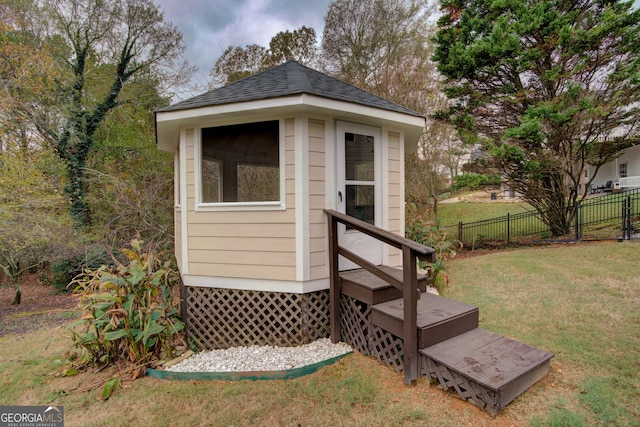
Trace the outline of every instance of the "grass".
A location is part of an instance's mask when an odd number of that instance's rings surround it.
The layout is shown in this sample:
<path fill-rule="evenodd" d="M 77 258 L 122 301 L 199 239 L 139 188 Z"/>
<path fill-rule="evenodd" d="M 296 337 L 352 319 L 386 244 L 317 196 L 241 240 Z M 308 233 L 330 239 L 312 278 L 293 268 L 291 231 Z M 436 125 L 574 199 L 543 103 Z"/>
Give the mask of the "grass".
<path fill-rule="evenodd" d="M 458 238 L 457 224 L 461 221 L 465 224 L 471 224 L 478 221 L 493 220 L 485 223 L 481 226 L 473 225 L 469 227 L 464 227 L 462 239 L 468 247 L 481 247 L 486 240 L 507 240 L 507 231 L 505 218 L 508 213 L 512 215 L 510 227 L 511 238 L 512 242 L 526 241 L 532 238 L 537 239 L 543 239 L 551 237 L 545 226 L 537 216 L 533 217 L 513 218 L 514 214 L 530 212 L 536 212 L 528 203 L 498 203 L 456 202 L 456 203 L 439 203 L 438 216 L 441 225 L 449 227 L 449 236 Z M 622 205 L 621 194 L 609 194 L 585 200 L 580 211 L 581 221 L 587 225 L 582 225 L 582 238 L 600 240 L 607 239 L 614 240 L 622 235 L 620 214 Z M 633 227 L 638 228 L 638 219 L 634 218 Z M 637 212 L 638 199 L 635 195 L 635 211 Z M 561 237 L 567 239 L 573 239 L 572 235 Z"/>
<path fill-rule="evenodd" d="M 498 217 L 506 216 L 507 213 L 512 214 L 526 212 L 534 209 L 528 204 L 523 202 L 521 203 L 516 202 L 510 203 L 485 203 L 463 202 L 458 202 L 454 203 L 442 203 L 438 205 L 438 218 L 441 224 L 447 226 L 456 224 L 460 221 L 467 223 Z"/>
<path fill-rule="evenodd" d="M 552 363 L 552 372 L 540 390 L 546 397 L 538 403 L 547 407 L 547 414 L 535 414 L 529 421 L 534 425 L 611 425 L 630 426 L 640 424 L 640 377 L 638 373 L 640 354 L 640 272 L 637 268 L 639 243 L 596 243 L 515 250 L 451 261 L 447 270 L 453 285 L 446 292 L 447 297 L 479 305 L 481 315 L 481 327 L 554 352 L 556 356 Z M 526 394 L 522 400 L 536 399 L 533 394 Z"/>
<path fill-rule="evenodd" d="M 640 311 L 640 271 L 637 267 L 640 244 L 608 242 L 512 250 L 457 258 L 446 264 L 451 283 L 445 290 L 445 296 L 480 306 L 481 327 L 556 353 L 549 375 L 513 402 L 495 418 L 422 380 L 413 388 L 404 387 L 403 376 L 359 354 L 354 354 L 311 375 L 293 380 L 244 382 L 208 381 L 170 381 L 147 378 L 127 382 L 107 401 L 100 401 L 100 383 L 111 376 L 113 372 L 84 372 L 72 377 L 55 376 L 65 368 L 63 355 L 70 344 L 61 329 L 0 338 L 0 401 L 4 405 L 64 405 L 67 426 L 172 425 L 304 425 L 393 426 L 397 425 L 466 426 L 640 426 Z"/>

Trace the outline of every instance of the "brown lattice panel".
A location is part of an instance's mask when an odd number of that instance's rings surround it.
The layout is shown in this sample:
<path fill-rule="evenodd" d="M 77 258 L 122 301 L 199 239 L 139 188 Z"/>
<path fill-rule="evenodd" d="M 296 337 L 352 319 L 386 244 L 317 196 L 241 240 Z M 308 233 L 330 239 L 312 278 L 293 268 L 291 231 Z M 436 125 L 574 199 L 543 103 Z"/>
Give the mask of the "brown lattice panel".
<path fill-rule="evenodd" d="M 346 295 L 342 294 L 340 299 L 341 305 L 341 330 L 342 340 L 356 350 L 365 355 L 371 355 L 369 339 L 369 331 L 371 327 L 371 310 L 368 305 Z"/>
<path fill-rule="evenodd" d="M 325 338 L 330 336 L 329 291 L 321 291 L 307 294 L 302 294 L 302 315 L 303 313 L 302 324 L 303 330 L 302 335 L 304 343 L 308 343 L 316 340 L 320 338 Z"/>
<path fill-rule="evenodd" d="M 396 372 L 400 372 L 404 370 L 404 363 L 403 340 L 400 338 L 374 325 L 372 328 L 372 354 L 378 361 L 387 365 L 395 369 Z"/>
<path fill-rule="evenodd" d="M 465 377 L 450 369 L 446 366 L 426 357 L 421 357 L 421 372 L 428 377 L 437 381 L 438 387 L 442 389 L 455 391 L 461 399 L 466 400 L 494 415 L 501 409 L 498 395 L 495 391 L 489 390 L 466 377 Z"/>
<path fill-rule="evenodd" d="M 363 302 L 349 296 L 341 294 L 341 330 L 342 340 L 356 350 L 365 355 L 374 357 L 383 364 L 393 367 L 398 373 L 404 369 L 403 360 L 403 340 L 400 338 L 372 324 L 372 311 L 370 306 Z"/>
<path fill-rule="evenodd" d="M 437 381 L 441 388 L 455 391 L 459 397 L 487 410 L 490 414 L 495 414 L 501 409 L 547 374 L 550 368 L 550 362 L 553 354 L 482 329 L 477 328 L 473 330 L 425 349 L 420 349 L 422 374 Z"/>
<path fill-rule="evenodd" d="M 219 349 L 239 346 L 262 345 L 295 346 L 311 342 L 329 335 L 329 291 L 322 291 L 305 294 L 300 294 L 223 289 L 199 287 L 186 287 L 186 317 L 187 337 L 198 349 Z"/>

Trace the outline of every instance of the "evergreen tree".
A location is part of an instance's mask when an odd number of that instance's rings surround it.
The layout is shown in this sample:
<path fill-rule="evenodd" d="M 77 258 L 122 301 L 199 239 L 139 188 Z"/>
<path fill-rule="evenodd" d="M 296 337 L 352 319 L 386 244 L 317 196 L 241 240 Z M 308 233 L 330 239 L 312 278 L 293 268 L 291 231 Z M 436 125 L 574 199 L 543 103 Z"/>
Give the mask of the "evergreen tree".
<path fill-rule="evenodd" d="M 511 187 L 539 211 L 555 236 L 566 234 L 575 214 L 575 203 L 585 194 L 580 194 L 580 182 L 585 166 L 589 164 L 598 169 L 636 141 L 640 119 L 640 12 L 633 9 L 632 2 L 580 0 L 557 1 L 541 0 L 442 0 L 441 8 L 444 14 L 439 21 L 435 58 L 439 71 L 447 77 L 446 94 L 456 102 L 448 111 L 440 112 L 436 117 L 453 122 L 468 143 L 482 143 Z"/>

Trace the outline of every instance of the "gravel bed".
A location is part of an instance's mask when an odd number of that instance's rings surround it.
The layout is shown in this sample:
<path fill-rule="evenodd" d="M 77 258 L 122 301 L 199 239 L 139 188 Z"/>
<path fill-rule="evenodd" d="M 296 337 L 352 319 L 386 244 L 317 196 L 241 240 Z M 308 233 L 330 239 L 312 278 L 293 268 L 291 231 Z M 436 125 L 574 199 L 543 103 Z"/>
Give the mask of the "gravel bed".
<path fill-rule="evenodd" d="M 166 371 L 179 372 L 242 372 L 287 370 L 301 367 L 324 361 L 351 352 L 351 347 L 343 343 L 332 344 L 329 339 L 320 339 L 312 343 L 296 347 L 251 346 L 247 347 L 238 347 L 221 350 L 204 351 L 193 355 L 177 364 L 167 368 Z"/>

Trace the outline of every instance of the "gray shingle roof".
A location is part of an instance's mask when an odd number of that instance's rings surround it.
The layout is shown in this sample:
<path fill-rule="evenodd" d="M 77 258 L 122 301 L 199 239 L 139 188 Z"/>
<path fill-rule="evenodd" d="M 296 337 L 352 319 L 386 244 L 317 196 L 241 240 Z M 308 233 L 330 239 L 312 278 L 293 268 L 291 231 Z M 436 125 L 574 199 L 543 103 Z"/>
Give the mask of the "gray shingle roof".
<path fill-rule="evenodd" d="M 203 107 L 236 103 L 291 96 L 303 94 L 309 94 L 330 99 L 349 102 L 385 110 L 421 117 L 422 115 L 412 110 L 307 67 L 295 61 L 289 61 L 283 64 L 224 86 L 158 110 L 158 112 L 166 112 L 193 109 Z"/>

